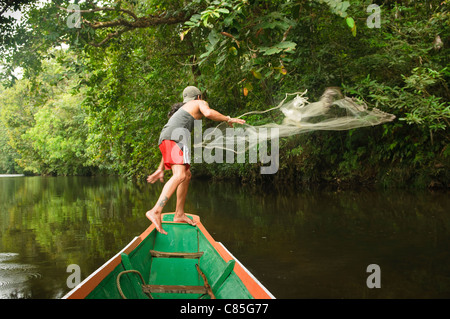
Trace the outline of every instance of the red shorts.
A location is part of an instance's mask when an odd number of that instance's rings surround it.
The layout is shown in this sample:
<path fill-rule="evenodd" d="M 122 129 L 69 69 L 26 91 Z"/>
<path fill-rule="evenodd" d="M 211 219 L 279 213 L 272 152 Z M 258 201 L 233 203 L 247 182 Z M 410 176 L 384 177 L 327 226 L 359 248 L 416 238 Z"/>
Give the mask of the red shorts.
<path fill-rule="evenodd" d="M 166 170 L 171 169 L 171 165 L 177 164 L 182 165 L 186 165 L 188 170 L 190 166 L 190 162 L 189 149 L 185 145 L 181 143 L 177 143 L 171 140 L 163 140 L 159 146 L 161 152 L 163 156 L 164 164 Z"/>

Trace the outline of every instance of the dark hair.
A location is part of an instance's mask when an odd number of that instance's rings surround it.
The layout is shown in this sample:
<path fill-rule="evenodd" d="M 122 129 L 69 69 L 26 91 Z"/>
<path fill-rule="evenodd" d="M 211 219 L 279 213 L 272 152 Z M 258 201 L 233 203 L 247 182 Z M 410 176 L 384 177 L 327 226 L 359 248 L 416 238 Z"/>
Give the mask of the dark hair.
<path fill-rule="evenodd" d="M 173 104 L 169 112 L 168 111 L 168 115 L 169 119 L 177 110 L 178 112 L 178 109 L 182 107 L 185 103 L 176 103 L 174 104 Z"/>

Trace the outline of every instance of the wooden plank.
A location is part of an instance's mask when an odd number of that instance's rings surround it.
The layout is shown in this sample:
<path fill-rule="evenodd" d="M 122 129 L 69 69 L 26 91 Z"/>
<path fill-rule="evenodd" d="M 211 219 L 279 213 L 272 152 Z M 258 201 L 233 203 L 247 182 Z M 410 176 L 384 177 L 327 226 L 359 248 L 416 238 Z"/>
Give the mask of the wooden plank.
<path fill-rule="evenodd" d="M 175 285 L 143 285 L 141 289 L 145 292 L 154 293 L 169 293 L 192 294 L 204 294 L 208 293 L 207 289 L 203 286 L 197 286 Z"/>
<path fill-rule="evenodd" d="M 207 291 L 208 295 L 212 298 L 210 299 L 216 299 L 215 295 L 213 293 L 206 276 L 202 271 L 197 263 L 196 265 L 195 265 L 198 272 L 203 279 L 204 283 L 204 286 Z"/>
<path fill-rule="evenodd" d="M 152 257 L 161 258 L 177 258 L 194 259 L 199 258 L 203 256 L 204 252 L 187 253 L 179 252 L 163 252 L 152 250 L 150 250 L 151 255 Z"/>
<path fill-rule="evenodd" d="M 212 289 L 217 291 L 217 290 L 225 281 L 229 276 L 233 270 L 235 265 L 235 260 L 229 260 L 225 268 L 214 284 L 212 285 Z"/>

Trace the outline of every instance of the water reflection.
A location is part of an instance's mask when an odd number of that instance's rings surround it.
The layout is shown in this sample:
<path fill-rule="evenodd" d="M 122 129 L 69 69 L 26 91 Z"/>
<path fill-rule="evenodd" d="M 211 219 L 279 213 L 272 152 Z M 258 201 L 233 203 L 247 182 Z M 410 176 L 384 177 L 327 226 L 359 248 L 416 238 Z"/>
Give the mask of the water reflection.
<path fill-rule="evenodd" d="M 143 218 L 143 200 L 145 196 L 133 185 L 117 178 L 51 177 L 28 177 L 24 178 L 0 178 L 0 252 L 11 252 L 18 253 L 18 258 L 25 263 L 31 262 L 39 268 L 41 278 L 29 281 L 28 296 L 35 298 L 56 298 L 65 294 L 68 290 L 65 284 L 67 276 L 66 267 L 72 263 L 80 265 L 83 276 L 87 276 L 128 242 L 148 226 Z"/>
<path fill-rule="evenodd" d="M 203 223 L 216 240 L 220 241 L 279 298 L 450 298 L 450 216 L 447 211 L 450 206 L 448 194 L 423 192 L 419 193 L 359 191 L 332 192 L 318 191 L 263 191 L 257 187 L 243 187 L 227 183 L 216 183 L 194 180 L 191 185 L 186 206 L 187 211 L 200 215 Z M 66 269 L 69 264 L 79 264 L 84 278 L 89 275 L 149 225 L 144 215 L 158 197 L 162 185 L 137 185 L 118 178 L 56 177 L 22 177 L 18 178 L 0 178 L 0 298 L 59 298 L 69 290 L 66 286 L 67 273 Z M 371 263 L 379 264 L 382 274 L 382 289 L 368 289 L 366 285 L 366 267 Z M 173 198 L 168 204 L 167 211 L 173 210 L 176 202 Z"/>
<path fill-rule="evenodd" d="M 200 189 L 191 193 L 191 200 L 201 212 L 203 221 L 209 230 L 233 252 L 238 252 L 237 257 L 280 298 L 450 298 L 450 215 L 448 211 L 450 201 L 447 193 L 421 193 L 358 191 L 332 192 L 323 191 L 297 192 L 286 191 L 264 192 L 254 188 L 236 187 L 224 184 L 209 184 L 207 195 Z M 366 267 L 372 263 L 379 264 L 382 272 L 382 289 L 368 289 L 366 285 Z"/>

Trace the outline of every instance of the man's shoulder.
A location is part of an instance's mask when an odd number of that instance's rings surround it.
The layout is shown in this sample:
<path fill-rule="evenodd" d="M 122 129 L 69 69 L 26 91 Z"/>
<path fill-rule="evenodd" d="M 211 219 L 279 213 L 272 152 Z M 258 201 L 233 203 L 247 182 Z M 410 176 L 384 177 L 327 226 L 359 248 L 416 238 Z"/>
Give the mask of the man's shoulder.
<path fill-rule="evenodd" d="M 191 100 L 193 101 L 186 102 L 184 105 L 185 108 L 198 108 L 205 105 L 208 106 L 208 103 L 206 101 L 202 100 Z"/>

